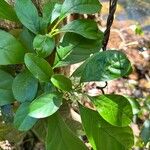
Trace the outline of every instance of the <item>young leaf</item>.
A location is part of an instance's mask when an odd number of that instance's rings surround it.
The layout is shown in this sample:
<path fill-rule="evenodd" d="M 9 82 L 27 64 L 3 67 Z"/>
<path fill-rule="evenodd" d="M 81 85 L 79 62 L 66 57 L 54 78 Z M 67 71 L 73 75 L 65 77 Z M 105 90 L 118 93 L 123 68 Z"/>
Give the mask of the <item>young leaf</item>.
<path fill-rule="evenodd" d="M 16 22 L 20 22 L 19 21 L 15 12 L 13 8 L 4 0 L 0 0 L 0 19 L 5 19 Z"/>
<path fill-rule="evenodd" d="M 82 78 L 80 82 L 101 81 L 106 81 L 115 79 L 126 76 L 130 74 L 132 69 L 130 61 L 128 59 L 125 54 L 119 51 L 112 50 L 108 50 L 106 51 L 97 53 L 92 56 L 83 63 L 73 74 L 73 76 L 77 76 Z"/>
<path fill-rule="evenodd" d="M 16 113 L 15 116 L 14 121 L 14 125 L 18 130 L 23 131 L 27 131 L 33 127 L 33 126 L 37 121 L 37 119 L 35 118 L 33 118 L 28 115 L 29 111 L 29 107 L 30 103 L 26 102 L 27 103 L 22 103 L 19 108 L 18 108 Z"/>
<path fill-rule="evenodd" d="M 0 106 L 6 105 L 8 104 L 12 104 L 10 103 L 14 102 L 14 98 L 13 96 L 12 89 L 13 77 L 9 74 L 5 72 L 2 70 L 0 70 Z"/>
<path fill-rule="evenodd" d="M 58 150 L 87 150 L 86 146 L 81 142 L 81 140 L 76 137 L 73 133 L 67 126 L 61 117 L 58 113 L 55 113 L 55 114 L 49 117 L 48 120 L 48 132 L 46 142 L 46 149 L 49 150 L 53 149 Z"/>
<path fill-rule="evenodd" d="M 41 81 L 45 82 L 49 82 L 51 77 L 53 73 L 53 71 L 51 67 L 47 61 L 42 58 L 38 57 L 36 54 L 28 53 L 25 56 L 25 63 L 30 72 L 38 79 Z"/>
<path fill-rule="evenodd" d="M 63 75 L 57 74 L 56 74 L 51 77 L 51 81 L 54 85 L 55 86 L 59 89 L 66 91 L 70 91 L 72 89 L 72 85 L 71 80 Z"/>
<path fill-rule="evenodd" d="M 87 14 L 91 14 L 99 12 L 101 8 L 101 5 L 99 1 L 97 0 L 65 0 L 62 6 L 61 15 L 62 16 L 63 16 L 69 13 L 74 13 Z"/>
<path fill-rule="evenodd" d="M 110 94 L 111 95 L 106 94 L 108 95 L 102 95 L 95 97 L 90 97 L 91 101 L 93 102 L 97 109 L 97 110 L 103 119 L 104 119 L 111 124 L 115 126 L 121 126 L 119 127 L 128 126 L 131 122 L 133 117 L 132 108 L 128 100 L 124 97 L 120 95 L 116 95 Z"/>
<path fill-rule="evenodd" d="M 15 3 L 15 10 L 19 19 L 23 25 L 29 29 L 31 31 L 36 34 L 39 32 L 40 28 L 40 19 L 38 15 L 38 12 L 36 8 L 32 2 L 31 0 L 16 0 Z"/>
<path fill-rule="evenodd" d="M 144 125 L 143 123 L 143 127 L 141 133 L 141 137 L 144 142 L 145 146 L 150 140 L 150 120 L 145 120 Z"/>
<path fill-rule="evenodd" d="M 55 43 L 54 39 L 51 38 L 51 37 L 44 35 L 37 35 L 34 39 L 33 43 L 33 47 L 36 49 L 36 53 L 40 56 L 42 57 L 46 57 L 50 55 L 54 49 L 55 45 Z"/>
<path fill-rule="evenodd" d="M 94 40 L 101 38 L 102 33 L 98 28 L 96 22 L 92 21 L 94 20 L 82 19 L 77 19 L 79 20 L 75 20 L 64 26 L 60 29 L 60 32 L 71 32 L 79 34 L 86 38 L 91 39 L 96 39 Z"/>
<path fill-rule="evenodd" d="M 48 94 L 44 94 L 37 98 L 31 103 L 30 107 L 30 111 L 29 115 L 32 117 L 37 118 L 44 118 L 49 116 L 53 114 L 58 110 L 62 103 L 62 99 L 61 95 L 60 95 L 57 93 L 52 93 Z"/>
<path fill-rule="evenodd" d="M 62 42 L 62 46 L 64 46 L 57 49 L 56 57 L 54 63 L 54 68 L 61 67 L 59 66 L 64 66 L 74 64 L 83 61 L 89 57 L 92 54 L 97 52 L 101 49 L 102 45 L 103 34 L 101 34 L 101 38 L 100 38 L 97 40 L 93 40 L 87 39 L 81 36 L 74 33 L 66 33 L 64 37 Z"/>
<path fill-rule="evenodd" d="M 12 88 L 15 99 L 20 102 L 31 101 L 33 100 L 36 95 L 38 86 L 38 80 L 34 78 L 32 74 L 29 71 L 25 70 L 25 71 L 17 75 L 13 82 Z"/>
<path fill-rule="evenodd" d="M 132 131 L 130 128 L 131 127 L 119 127 L 113 126 L 105 121 L 96 111 L 86 108 L 80 105 L 80 109 L 81 117 L 83 125 L 84 128 L 89 141 L 91 144 L 94 150 L 126 150 L 131 149 L 134 143 L 134 139 Z"/>
<path fill-rule="evenodd" d="M 25 53 L 24 49 L 20 43 L 10 34 L 4 31 L 0 30 L 0 65 L 18 64 L 23 62 L 24 55 Z"/>

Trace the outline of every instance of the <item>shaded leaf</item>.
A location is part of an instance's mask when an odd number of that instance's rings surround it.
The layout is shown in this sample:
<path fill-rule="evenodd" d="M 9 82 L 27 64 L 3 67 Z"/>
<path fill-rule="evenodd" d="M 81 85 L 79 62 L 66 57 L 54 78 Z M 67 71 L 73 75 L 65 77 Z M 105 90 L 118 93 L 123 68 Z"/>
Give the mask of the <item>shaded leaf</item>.
<path fill-rule="evenodd" d="M 36 95 L 38 87 L 38 80 L 34 78 L 32 74 L 29 71 L 25 70 L 25 71 L 17 75 L 13 82 L 12 88 L 15 99 L 20 102 L 31 101 L 33 100 Z"/>
<path fill-rule="evenodd" d="M 15 116 L 14 121 L 14 125 L 18 130 L 23 131 L 27 131 L 33 127 L 33 126 L 37 121 L 37 119 L 35 118 L 33 118 L 28 115 L 29 111 L 29 107 L 30 103 L 28 102 L 24 103 L 22 103 L 19 108 L 18 108 L 16 113 Z"/>
<path fill-rule="evenodd" d="M 49 116 L 48 123 L 48 132 L 46 142 L 46 149 L 48 150 L 56 148 L 54 149 L 56 150 L 87 150 L 86 146 L 81 142 L 81 140 L 76 137 L 73 133 L 67 126 L 59 114 L 55 113 L 55 114 L 50 117 Z"/>
<path fill-rule="evenodd" d="M 82 122 L 87 136 L 94 150 L 126 150 L 131 149 L 134 143 L 134 139 L 132 131 L 130 128 L 131 127 L 119 127 L 113 126 L 108 123 L 95 111 L 84 107 L 80 105 L 80 110 Z"/>

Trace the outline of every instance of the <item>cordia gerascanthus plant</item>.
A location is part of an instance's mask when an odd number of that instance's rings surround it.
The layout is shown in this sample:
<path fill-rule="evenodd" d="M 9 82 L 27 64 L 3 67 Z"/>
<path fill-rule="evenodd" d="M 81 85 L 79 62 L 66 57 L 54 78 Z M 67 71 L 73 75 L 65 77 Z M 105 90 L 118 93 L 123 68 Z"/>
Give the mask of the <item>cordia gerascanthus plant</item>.
<path fill-rule="evenodd" d="M 15 0 L 14 8 L 3 0 L 0 0 L 0 18 L 16 22 L 20 25 L 20 29 L 9 31 L 0 30 L 0 104 L 3 117 L 5 121 L 5 127 L 10 126 L 24 133 L 33 130 L 45 143 L 46 150 L 87 150 L 88 148 L 80 138 L 80 135 L 73 131 L 64 115 L 62 110 L 68 109 L 65 104 L 69 107 L 72 103 L 76 103 L 79 113 L 81 117 L 84 135 L 86 135 L 91 146 L 95 150 L 128 150 L 132 148 L 134 141 L 132 130 L 129 126 L 133 118 L 132 108 L 127 98 L 121 95 L 109 94 L 104 94 L 92 97 L 82 92 L 82 84 L 95 81 L 107 81 L 112 80 L 129 75 L 132 70 L 131 64 L 125 54 L 116 50 L 112 50 L 102 51 L 102 43 L 104 36 L 102 31 L 100 31 L 95 21 L 90 19 L 77 19 L 65 24 L 62 22 L 67 16 L 74 13 L 81 14 L 93 14 L 99 12 L 102 6 L 98 0 L 64 0 L 63 3 L 55 2 L 49 2 L 44 5 L 42 11 L 42 15 L 40 15 L 31 0 Z M 79 62 L 83 62 L 74 72 L 70 77 L 60 72 L 66 67 Z M 94 110 L 84 106 L 81 99 L 76 95 L 83 95 L 93 103 Z M 75 78 L 78 79 L 78 83 L 73 82 Z M 13 117 L 9 117 L 11 113 Z"/>

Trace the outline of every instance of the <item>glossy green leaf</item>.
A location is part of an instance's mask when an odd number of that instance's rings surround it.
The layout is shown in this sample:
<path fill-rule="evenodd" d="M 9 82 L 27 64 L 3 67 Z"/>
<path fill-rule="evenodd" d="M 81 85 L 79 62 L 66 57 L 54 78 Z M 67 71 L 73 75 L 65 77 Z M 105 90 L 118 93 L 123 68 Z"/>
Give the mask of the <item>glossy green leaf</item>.
<path fill-rule="evenodd" d="M 49 116 L 53 114 L 58 110 L 62 103 L 62 99 L 61 95 L 58 95 L 58 93 L 54 93 L 46 94 L 46 93 L 42 95 L 37 98 L 31 103 L 30 107 L 30 111 L 29 115 L 32 117 L 37 118 L 44 118 Z"/>
<path fill-rule="evenodd" d="M 73 74 L 73 76 L 81 77 L 81 82 L 100 81 L 107 81 L 115 79 L 122 77 L 124 77 L 130 74 L 132 70 L 131 64 L 125 54 L 119 51 L 113 50 L 108 50 L 106 51 L 97 53 L 92 56 L 83 63 Z"/>
<path fill-rule="evenodd" d="M 8 104 L 12 104 L 10 103 L 14 102 L 14 96 L 13 98 L 12 88 L 13 78 L 10 74 L 5 72 L 2 70 L 0 70 L 0 106 L 2 106 Z"/>
<path fill-rule="evenodd" d="M 62 27 L 60 30 L 60 32 L 71 32 L 79 34 L 86 38 L 91 39 L 97 39 L 101 38 L 102 33 L 101 32 L 98 28 L 97 23 L 95 21 L 87 19 L 77 19 L 79 20 L 75 20 Z"/>
<path fill-rule="evenodd" d="M 54 39 L 51 38 L 51 37 L 44 35 L 37 35 L 34 39 L 33 44 L 33 46 L 36 50 L 36 54 L 37 52 L 38 56 L 45 57 L 49 56 L 52 52 L 53 51 L 55 46 L 55 42 Z"/>
<path fill-rule="evenodd" d="M 104 119 L 111 124 L 115 126 L 128 126 L 131 122 L 133 117 L 132 108 L 128 100 L 124 97 L 120 95 L 106 94 L 107 95 L 102 95 L 95 97 L 90 97 L 91 100 L 94 104 L 95 105 L 97 110 L 103 119 Z"/>
<path fill-rule="evenodd" d="M 130 128 L 131 127 L 119 127 L 113 126 L 105 121 L 96 111 L 86 108 L 80 105 L 80 109 L 81 117 L 83 125 L 84 128 L 89 141 L 91 144 L 94 150 L 130 150 L 134 143 L 134 139 L 132 131 Z"/>
<path fill-rule="evenodd" d="M 24 49 L 20 43 L 10 34 L 4 31 L 0 30 L 0 65 L 18 64 L 23 62 L 24 55 L 25 53 Z"/>
<path fill-rule="evenodd" d="M 14 125 L 18 130 L 23 131 L 27 131 L 32 128 L 37 121 L 37 119 L 35 118 L 33 118 L 28 115 L 29 111 L 29 107 L 30 103 L 26 102 L 27 103 L 22 103 L 19 108 L 18 108 L 16 113 L 15 116 L 14 121 Z"/>
<path fill-rule="evenodd" d="M 81 36 L 74 33 L 66 33 L 64 37 L 62 43 L 62 47 L 58 48 L 57 51 L 55 60 L 54 64 L 54 68 L 61 67 L 59 66 L 64 66 L 74 64 L 83 61 L 88 58 L 89 58 L 91 54 L 93 54 L 97 52 L 101 49 L 102 45 L 103 33 L 101 33 L 101 38 L 100 38 L 97 40 L 93 40 L 87 39 Z"/>
<path fill-rule="evenodd" d="M 48 82 L 49 82 L 51 77 L 53 73 L 53 71 L 51 67 L 47 61 L 42 58 L 39 57 L 35 54 L 29 53 L 25 55 L 25 63 L 30 72 L 38 79 L 41 81 Z"/>
<path fill-rule="evenodd" d="M 73 133 L 67 126 L 61 117 L 58 113 L 55 113 L 55 114 L 49 117 L 48 122 L 48 132 L 46 142 L 46 149 L 49 150 L 53 149 L 58 150 L 87 150 L 86 146 L 82 143 L 80 139 L 76 137 Z"/>
<path fill-rule="evenodd" d="M 40 20 L 38 14 L 38 12 L 36 8 L 32 2 L 31 0 L 16 0 L 15 3 L 15 10 L 19 19 L 23 25 L 29 29 L 31 31 L 36 34 L 39 32 L 40 28 Z"/>
<path fill-rule="evenodd" d="M 144 125 L 143 123 L 143 127 L 141 131 L 141 137 L 145 144 L 146 145 L 150 140 L 150 120 L 145 120 Z"/>
<path fill-rule="evenodd" d="M 91 14 L 99 12 L 101 8 L 101 5 L 99 1 L 97 0 L 65 0 L 62 6 L 62 8 L 61 12 L 62 16 L 67 14 L 70 13 L 74 13 L 87 14 Z"/>
<path fill-rule="evenodd" d="M 12 5 L 11 7 L 5 0 L 0 0 L 0 19 L 6 19 L 12 21 L 18 22 L 19 21 L 15 12 L 13 8 L 12 9 Z"/>
<path fill-rule="evenodd" d="M 32 74 L 29 71 L 25 70 L 25 71 L 17 75 L 13 82 L 12 88 L 15 99 L 20 102 L 31 101 L 33 100 L 36 95 L 38 87 L 38 80 L 34 78 Z"/>
<path fill-rule="evenodd" d="M 72 84 L 71 80 L 63 75 L 59 74 L 56 74 L 51 77 L 51 81 L 54 85 L 55 86 L 59 89 L 66 91 L 70 91 L 72 88 Z"/>

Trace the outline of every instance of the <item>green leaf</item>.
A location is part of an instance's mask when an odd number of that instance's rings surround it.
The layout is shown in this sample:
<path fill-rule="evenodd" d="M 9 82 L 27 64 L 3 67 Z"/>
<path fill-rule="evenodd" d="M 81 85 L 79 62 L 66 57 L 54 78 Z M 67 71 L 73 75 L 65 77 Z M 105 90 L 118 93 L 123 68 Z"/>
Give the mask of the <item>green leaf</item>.
<path fill-rule="evenodd" d="M 55 114 L 50 117 L 49 116 L 48 123 L 48 132 L 46 142 L 46 149 L 49 150 L 53 149 L 58 150 L 87 150 L 86 146 L 82 143 L 80 139 L 78 139 L 68 127 L 65 123 L 61 117 L 58 113 L 55 113 Z"/>
<path fill-rule="evenodd" d="M 56 112 L 58 110 L 62 103 L 62 99 L 61 95 L 58 95 L 58 93 L 54 93 L 46 94 L 46 93 L 42 95 L 37 98 L 31 103 L 30 107 L 30 111 L 29 115 L 32 117 L 37 118 L 44 118 L 49 116 Z"/>
<path fill-rule="evenodd" d="M 2 70 L 0 70 L 0 106 L 6 105 L 8 104 L 12 104 L 10 103 L 14 102 L 14 98 L 13 96 L 12 89 L 13 77 L 9 74 L 5 72 Z"/>
<path fill-rule="evenodd" d="M 57 49 L 56 57 L 54 63 L 54 68 L 61 67 L 61 66 L 65 66 L 77 63 L 83 61 L 88 58 L 89 58 L 90 55 L 99 51 L 101 48 L 102 47 L 103 33 L 101 34 L 101 38 L 100 38 L 97 40 L 93 40 L 87 39 L 81 36 L 74 33 L 66 33 L 63 39 L 62 46 L 64 46 Z"/>
<path fill-rule="evenodd" d="M 54 39 L 53 39 L 50 37 L 46 35 L 37 35 L 34 39 L 33 43 L 33 47 L 36 49 L 36 53 L 40 56 L 42 57 L 46 57 L 50 55 L 54 49 L 55 47 L 55 43 Z"/>
<path fill-rule="evenodd" d="M 94 150 L 126 150 L 131 149 L 134 143 L 134 139 L 132 131 L 130 128 L 131 127 L 119 127 L 113 126 L 105 121 L 96 111 L 86 108 L 80 105 L 80 109 L 81 117 L 83 125 L 84 128 L 89 141 L 91 144 Z"/>
<path fill-rule="evenodd" d="M 60 32 L 71 32 L 79 34 L 86 38 L 91 39 L 97 39 L 101 38 L 102 33 L 98 28 L 97 23 L 95 21 L 87 19 L 86 20 L 84 19 L 77 19 L 79 20 L 75 20 L 62 27 L 60 30 Z"/>
<path fill-rule="evenodd" d="M 95 97 L 90 97 L 91 101 L 93 102 L 97 109 L 97 110 L 103 119 L 104 119 L 111 124 L 115 126 L 127 126 L 131 123 L 133 115 L 132 110 L 132 108 L 128 100 L 124 97 L 120 95 L 106 94 L 107 95 L 102 95 Z"/>
<path fill-rule="evenodd" d="M 31 101 L 33 100 L 36 95 L 38 87 L 38 80 L 34 78 L 32 74 L 29 71 L 25 70 L 25 71 L 17 75 L 13 82 L 12 88 L 15 99 L 20 102 Z"/>
<path fill-rule="evenodd" d="M 97 53 L 92 56 L 83 63 L 73 74 L 73 76 L 81 77 L 81 82 L 100 81 L 107 81 L 115 79 L 129 75 L 131 73 L 132 69 L 130 61 L 128 59 L 125 54 L 119 51 L 113 50 L 108 50 L 106 51 Z"/>
<path fill-rule="evenodd" d="M 17 22 L 19 21 L 15 12 L 13 8 L 6 2 L 4 1 L 6 0 L 0 0 L 0 19 L 4 19 Z"/>
<path fill-rule="evenodd" d="M 38 12 L 36 8 L 32 2 L 30 1 L 32 0 L 16 0 L 15 3 L 15 10 L 19 19 L 20 19 L 21 23 L 31 31 L 36 34 L 39 32 L 40 28 L 40 19 L 38 15 Z"/>
<path fill-rule="evenodd" d="M 143 127 L 141 131 L 141 134 L 140 134 L 143 141 L 144 141 L 145 145 L 150 141 L 150 120 L 145 120 L 144 125 L 143 123 Z"/>
<path fill-rule="evenodd" d="M 59 74 L 56 74 L 51 77 L 51 81 L 54 85 L 55 86 L 59 89 L 66 91 L 70 91 L 72 88 L 72 84 L 71 80 L 63 75 Z"/>
<path fill-rule="evenodd" d="M 74 13 L 87 14 L 91 14 L 99 12 L 101 8 L 101 5 L 99 1 L 97 0 L 65 0 L 62 6 L 61 15 L 63 16 L 69 13 Z"/>
<path fill-rule="evenodd" d="M 14 125 L 18 130 L 23 131 L 27 131 L 33 127 L 33 126 L 37 121 L 37 119 L 35 118 L 33 118 L 28 115 L 29 111 L 29 107 L 30 103 L 26 102 L 27 103 L 22 103 L 19 108 L 18 108 L 16 113 L 15 116 L 14 121 Z"/>
<path fill-rule="evenodd" d="M 25 63 L 30 72 L 38 79 L 41 81 L 45 82 L 49 82 L 51 77 L 53 73 L 53 71 L 51 67 L 47 61 L 42 58 L 39 57 L 35 54 L 29 53 L 25 55 Z"/>
<path fill-rule="evenodd" d="M 24 49 L 20 43 L 10 34 L 4 31 L 0 30 L 0 65 L 18 64 L 23 62 L 24 55 L 25 53 Z"/>

